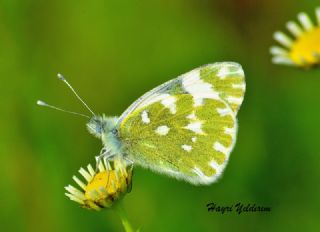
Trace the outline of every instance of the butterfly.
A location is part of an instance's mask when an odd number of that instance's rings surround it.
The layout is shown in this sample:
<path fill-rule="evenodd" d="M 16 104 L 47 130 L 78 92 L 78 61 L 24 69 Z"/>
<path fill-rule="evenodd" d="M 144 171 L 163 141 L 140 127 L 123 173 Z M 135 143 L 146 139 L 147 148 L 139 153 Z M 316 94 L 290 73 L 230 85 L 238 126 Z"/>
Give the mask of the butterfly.
<path fill-rule="evenodd" d="M 129 160 L 134 164 L 171 177 L 188 182 L 195 185 L 207 185 L 216 181 L 222 174 L 228 162 L 230 154 L 236 142 L 237 128 L 237 113 L 243 101 L 246 87 L 244 73 L 241 65 L 233 62 L 218 62 L 201 66 L 163 84 L 146 93 L 133 103 L 123 114 L 118 117 L 99 116 L 93 113 L 87 105 L 83 102 L 93 115 L 87 124 L 88 131 L 98 138 L 102 140 L 103 146 L 100 156 L 111 158 L 116 156 Z M 60 74 L 60 79 L 66 82 L 82 102 L 82 100 L 67 81 Z M 62 110 L 49 105 L 38 100 L 38 104 Z"/>

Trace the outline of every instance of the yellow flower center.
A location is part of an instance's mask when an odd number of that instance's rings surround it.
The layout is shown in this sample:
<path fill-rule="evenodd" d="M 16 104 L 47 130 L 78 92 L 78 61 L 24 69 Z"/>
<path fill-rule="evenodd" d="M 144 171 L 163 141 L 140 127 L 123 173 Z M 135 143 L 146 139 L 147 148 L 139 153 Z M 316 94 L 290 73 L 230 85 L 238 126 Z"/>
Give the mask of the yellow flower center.
<path fill-rule="evenodd" d="M 116 193 L 117 189 L 119 189 L 120 185 L 119 181 L 116 177 L 114 169 L 109 171 L 105 171 L 97 173 L 93 178 L 87 185 L 85 191 L 85 195 L 86 199 L 95 200 L 90 193 L 95 190 L 99 193 L 101 198 L 103 198 L 107 196 L 101 192 L 101 188 L 103 188 L 106 192 L 106 193 L 110 195 Z"/>
<path fill-rule="evenodd" d="M 311 64 L 315 64 L 319 62 L 320 58 L 315 55 L 316 52 L 320 57 L 320 26 L 309 31 L 304 32 L 293 44 L 291 48 L 290 56 L 291 58 L 296 64 L 301 65 L 305 65 L 305 63 Z"/>

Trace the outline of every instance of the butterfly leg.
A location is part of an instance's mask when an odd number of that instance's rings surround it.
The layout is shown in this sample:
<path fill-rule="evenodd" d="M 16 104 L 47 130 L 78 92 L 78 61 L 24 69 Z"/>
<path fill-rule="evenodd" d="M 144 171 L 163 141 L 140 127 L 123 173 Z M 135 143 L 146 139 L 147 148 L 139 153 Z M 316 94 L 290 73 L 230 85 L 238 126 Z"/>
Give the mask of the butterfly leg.
<path fill-rule="evenodd" d="M 104 159 L 108 160 L 109 158 L 113 156 L 114 155 L 110 153 L 110 150 L 107 150 L 104 146 L 104 149 L 103 147 L 98 157 L 97 158 L 96 167 L 96 171 L 97 173 L 100 162 Z"/>
<path fill-rule="evenodd" d="M 106 170 L 108 173 L 107 182 L 106 186 L 110 185 L 109 184 L 110 174 L 111 169 L 109 161 L 110 160 L 116 155 L 112 153 L 111 154 L 110 150 L 108 150 L 105 148 L 103 148 L 100 153 L 101 154 L 97 157 L 96 168 L 96 172 L 98 172 L 100 162 L 102 162 L 102 160 L 105 160 L 105 166 L 107 170 Z"/>

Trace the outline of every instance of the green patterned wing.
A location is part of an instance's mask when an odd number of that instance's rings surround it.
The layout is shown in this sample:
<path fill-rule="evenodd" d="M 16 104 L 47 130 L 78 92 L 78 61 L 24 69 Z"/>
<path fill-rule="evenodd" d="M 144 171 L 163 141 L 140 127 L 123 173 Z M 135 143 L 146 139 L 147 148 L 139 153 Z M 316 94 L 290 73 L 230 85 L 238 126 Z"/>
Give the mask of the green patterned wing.
<path fill-rule="evenodd" d="M 220 63 L 216 63 L 212 65 L 207 65 L 200 68 L 200 76 L 203 81 L 208 83 L 212 85 L 213 90 L 217 92 L 220 98 L 224 100 L 231 108 L 236 115 L 243 101 L 245 92 L 245 83 L 244 74 L 243 70 L 239 64 L 228 62 L 224 62 Z"/>
<path fill-rule="evenodd" d="M 225 167 L 236 140 L 237 126 L 236 113 L 242 103 L 231 99 L 243 99 L 243 93 L 239 94 L 239 86 L 244 84 L 243 72 L 240 65 L 233 63 L 216 63 L 195 69 L 158 87 L 140 98 L 121 116 L 118 125 L 119 135 L 124 151 L 135 163 L 152 170 L 161 173 L 195 184 L 209 184 L 215 181 L 222 173 Z M 242 74 L 240 82 L 235 76 Z"/>

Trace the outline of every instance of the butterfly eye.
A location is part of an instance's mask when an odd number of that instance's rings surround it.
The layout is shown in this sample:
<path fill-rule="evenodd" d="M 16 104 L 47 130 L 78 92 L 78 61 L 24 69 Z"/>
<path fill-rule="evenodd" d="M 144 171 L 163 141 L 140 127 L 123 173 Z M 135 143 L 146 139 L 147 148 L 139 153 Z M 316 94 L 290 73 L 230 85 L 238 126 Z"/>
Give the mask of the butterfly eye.
<path fill-rule="evenodd" d="M 117 129 L 113 129 L 112 132 L 112 134 L 117 135 L 118 131 Z"/>

